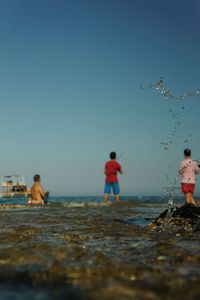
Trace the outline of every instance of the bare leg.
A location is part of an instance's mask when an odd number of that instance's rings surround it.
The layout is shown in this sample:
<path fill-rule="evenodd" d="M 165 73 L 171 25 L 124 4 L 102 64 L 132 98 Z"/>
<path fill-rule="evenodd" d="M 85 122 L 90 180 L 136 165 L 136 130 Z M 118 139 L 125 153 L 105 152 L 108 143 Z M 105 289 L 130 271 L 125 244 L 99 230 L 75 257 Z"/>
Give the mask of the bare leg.
<path fill-rule="evenodd" d="M 115 200 L 116 202 L 120 202 L 120 196 L 119 195 L 115 195 Z"/>
<path fill-rule="evenodd" d="M 107 202 L 109 199 L 109 194 L 104 194 L 104 202 Z"/>
<path fill-rule="evenodd" d="M 191 204 L 196 205 L 196 202 L 194 198 L 193 199 L 193 194 L 191 193 L 186 193 L 185 197 L 186 195 L 186 204 Z"/>

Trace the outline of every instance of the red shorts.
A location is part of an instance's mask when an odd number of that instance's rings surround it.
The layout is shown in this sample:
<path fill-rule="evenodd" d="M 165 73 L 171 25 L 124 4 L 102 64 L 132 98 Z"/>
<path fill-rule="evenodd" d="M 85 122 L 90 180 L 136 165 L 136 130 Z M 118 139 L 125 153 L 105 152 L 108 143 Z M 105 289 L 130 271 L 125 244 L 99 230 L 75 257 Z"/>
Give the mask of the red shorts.
<path fill-rule="evenodd" d="M 195 188 L 195 184 L 187 183 L 182 183 L 182 192 L 185 193 L 192 193 L 193 195 Z"/>

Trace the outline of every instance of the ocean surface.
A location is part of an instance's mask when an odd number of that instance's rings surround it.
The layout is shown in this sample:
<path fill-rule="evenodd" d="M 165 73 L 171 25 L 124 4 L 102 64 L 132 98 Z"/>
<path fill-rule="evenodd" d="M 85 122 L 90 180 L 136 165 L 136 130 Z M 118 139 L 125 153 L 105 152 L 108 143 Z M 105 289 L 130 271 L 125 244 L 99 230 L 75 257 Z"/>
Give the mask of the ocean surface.
<path fill-rule="evenodd" d="M 43 206 L 27 205 L 27 199 L 0 199 L 0 288 L 1 294 L 0 299 L 5 300 L 17 299 L 24 300 L 28 298 L 40 300 L 55 299 L 122 300 L 131 299 L 135 300 L 180 299 L 200 299 L 200 232 L 193 232 L 192 228 L 187 226 L 170 226 L 170 215 L 160 228 L 153 226 L 155 218 L 168 207 L 168 199 L 164 197 L 136 197 L 122 197 L 121 203 L 116 203 L 112 200 L 105 204 L 100 197 L 50 197 L 48 204 Z M 185 201 L 181 198 L 174 198 L 174 206 L 181 206 Z"/>

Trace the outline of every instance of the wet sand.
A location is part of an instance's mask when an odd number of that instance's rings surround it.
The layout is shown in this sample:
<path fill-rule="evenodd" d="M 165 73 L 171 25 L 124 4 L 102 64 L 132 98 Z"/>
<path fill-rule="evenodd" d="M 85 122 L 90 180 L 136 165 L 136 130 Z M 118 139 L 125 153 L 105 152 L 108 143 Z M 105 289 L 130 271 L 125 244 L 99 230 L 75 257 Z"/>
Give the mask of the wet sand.
<path fill-rule="evenodd" d="M 61 204 L 53 204 L 44 206 L 10 205 L 0 205 L 0 212 L 0 277 L 1 299 L 45 299 L 92 299 L 96 300 L 125 299 L 149 300 L 166 299 L 200 299 L 200 232 L 193 233 L 189 226 L 177 226 L 164 230 L 158 230 L 154 227 L 148 226 L 156 216 L 159 209 L 156 205 L 154 207 L 143 204 L 139 207 L 138 203 L 128 202 L 129 203 L 114 204 L 105 206 L 97 203 L 93 205 L 81 205 L 72 206 Z"/>

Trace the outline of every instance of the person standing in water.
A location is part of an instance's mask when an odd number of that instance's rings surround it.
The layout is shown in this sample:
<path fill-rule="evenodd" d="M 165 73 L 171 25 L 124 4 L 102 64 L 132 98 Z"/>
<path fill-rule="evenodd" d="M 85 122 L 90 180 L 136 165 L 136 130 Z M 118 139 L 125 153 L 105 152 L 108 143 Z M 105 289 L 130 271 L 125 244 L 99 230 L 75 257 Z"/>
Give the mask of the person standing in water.
<path fill-rule="evenodd" d="M 182 177 L 182 182 L 181 180 L 182 187 L 182 191 L 185 195 L 185 199 L 187 205 L 188 204 L 198 205 L 197 201 L 193 198 L 193 196 L 195 189 L 195 175 L 199 173 L 199 169 L 198 165 L 196 161 L 192 160 L 191 155 L 191 150 L 189 149 L 185 149 L 184 152 L 184 160 L 181 161 L 179 169 L 179 173 Z"/>
<path fill-rule="evenodd" d="M 49 193 L 44 190 L 41 184 L 41 178 L 38 174 L 33 177 L 34 183 L 32 187 L 31 188 L 31 195 L 29 199 L 28 204 L 45 204 L 48 198 Z"/>
<path fill-rule="evenodd" d="M 120 200 L 120 191 L 117 174 L 119 173 L 123 174 L 122 168 L 120 164 L 117 161 L 117 155 L 115 152 L 111 152 L 110 155 L 110 159 L 107 163 L 106 161 L 104 173 L 106 176 L 104 194 L 104 201 L 107 202 L 112 188 L 116 202 L 119 202 Z"/>

